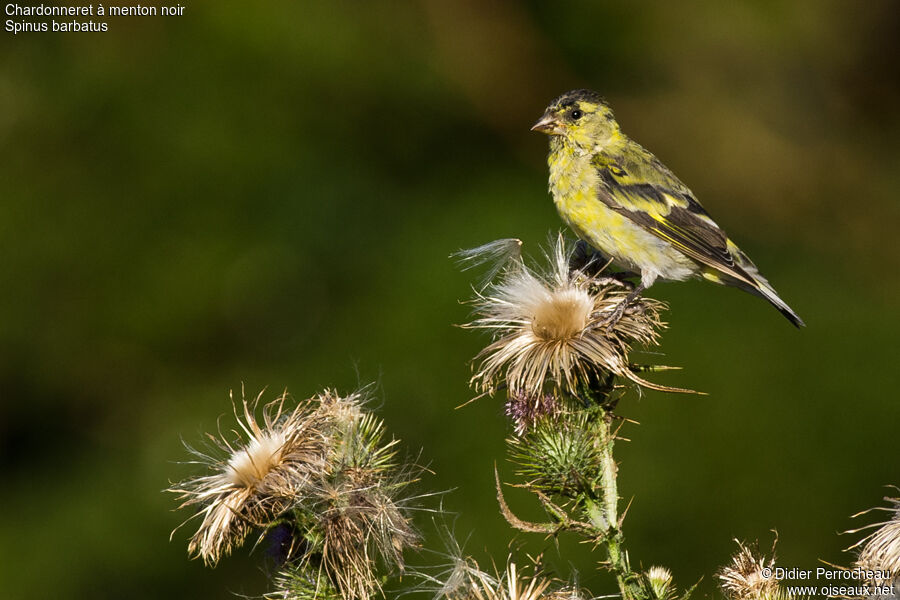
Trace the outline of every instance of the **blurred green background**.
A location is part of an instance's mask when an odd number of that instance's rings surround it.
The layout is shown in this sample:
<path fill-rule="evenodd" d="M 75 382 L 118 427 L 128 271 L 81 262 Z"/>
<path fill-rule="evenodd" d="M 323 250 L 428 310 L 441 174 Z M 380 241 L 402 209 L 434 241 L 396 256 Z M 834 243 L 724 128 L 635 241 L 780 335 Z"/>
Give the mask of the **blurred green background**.
<path fill-rule="evenodd" d="M 168 535 L 187 516 L 162 489 L 191 473 L 181 440 L 194 441 L 230 411 L 228 389 L 307 396 L 329 385 L 345 392 L 375 380 L 388 429 L 434 470 L 420 489 L 452 490 L 442 501 L 469 553 L 503 564 L 509 541 L 555 556 L 554 543 L 512 533 L 497 511 L 491 471 L 496 460 L 506 474 L 502 401 L 485 399 L 455 411 L 469 397 L 467 362 L 487 340 L 460 328 L 475 274 L 458 272 L 448 254 L 500 237 L 521 237 L 532 254 L 561 223 L 547 194 L 546 137 L 528 132 L 550 99 L 570 88 L 588 86 L 606 94 L 626 132 L 653 151 L 687 183 L 809 325 L 798 333 L 769 305 L 744 293 L 700 283 L 658 284 L 649 293 L 671 303 L 659 361 L 685 367 L 655 380 L 705 390 L 708 397 L 648 393 L 621 406 L 637 422 L 619 449 L 621 493 L 633 501 L 625 529 L 633 563 L 669 565 L 682 587 L 700 579 L 703 596 L 715 594 L 713 572 L 732 554 L 734 537 L 769 544 L 778 529 L 780 566 L 814 568 L 820 559 L 847 564 L 849 514 L 879 503 L 887 484 L 900 484 L 897 452 L 900 231 L 900 4 L 891 0 L 774 2 L 465 2 L 190 3 L 183 18 L 109 19 L 108 34 L 0 34 L 0 391 L 1 395 L 0 578 L 6 598 L 218 598 L 267 590 L 259 556 L 242 550 L 211 571 L 185 555 L 190 528 Z M 597 595 L 614 591 L 587 547 L 563 539 L 558 565 L 575 568 Z M 527 517 L 534 509 L 513 494 L 514 508 Z M 441 547 L 423 517 L 428 546 Z"/>

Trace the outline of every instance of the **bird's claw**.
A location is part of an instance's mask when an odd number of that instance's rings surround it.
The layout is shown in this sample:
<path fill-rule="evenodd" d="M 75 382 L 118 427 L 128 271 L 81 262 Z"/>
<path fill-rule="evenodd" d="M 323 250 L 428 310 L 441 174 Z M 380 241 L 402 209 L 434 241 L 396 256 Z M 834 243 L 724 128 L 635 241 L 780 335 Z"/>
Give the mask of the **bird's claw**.
<path fill-rule="evenodd" d="M 584 240 L 578 240 L 569 262 L 569 270 L 579 271 L 590 277 L 595 278 L 598 283 L 605 286 L 614 285 L 622 287 L 630 291 L 635 288 L 635 283 L 629 280 L 640 275 L 627 271 L 604 273 L 612 261 L 602 253 L 594 249 Z"/>
<path fill-rule="evenodd" d="M 632 307 L 634 300 L 641 295 L 645 288 L 644 284 L 639 284 L 623 299 L 619 302 L 613 310 L 608 316 L 598 323 L 598 327 L 605 329 L 608 336 L 626 313 L 630 310 L 634 311 L 640 308 L 636 306 Z"/>
<path fill-rule="evenodd" d="M 598 323 L 598 327 L 604 329 L 608 336 L 612 331 L 624 315 L 630 302 L 627 297 L 620 302 L 618 304 L 608 316 Z"/>

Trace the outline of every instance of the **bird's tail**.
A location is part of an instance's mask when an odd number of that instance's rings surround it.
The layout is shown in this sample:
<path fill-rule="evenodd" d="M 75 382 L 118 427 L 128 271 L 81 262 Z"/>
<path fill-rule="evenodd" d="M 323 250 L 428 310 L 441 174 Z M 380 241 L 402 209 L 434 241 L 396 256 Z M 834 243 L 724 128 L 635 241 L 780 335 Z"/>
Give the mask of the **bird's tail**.
<path fill-rule="evenodd" d="M 737 286 L 752 294 L 765 299 L 770 303 L 795 326 L 798 328 L 805 326 L 803 321 L 777 294 L 773 287 L 760 275 L 754 274 L 753 278 L 755 285 L 750 285 L 742 281 L 736 282 Z"/>
<path fill-rule="evenodd" d="M 769 302 L 797 328 L 805 326 L 803 320 L 780 298 L 775 290 L 761 274 L 751 260 L 745 254 L 732 244 L 731 252 L 739 269 L 735 270 L 741 275 L 740 279 L 730 276 L 724 277 L 722 282 L 735 286 L 756 296 L 763 298 Z"/>

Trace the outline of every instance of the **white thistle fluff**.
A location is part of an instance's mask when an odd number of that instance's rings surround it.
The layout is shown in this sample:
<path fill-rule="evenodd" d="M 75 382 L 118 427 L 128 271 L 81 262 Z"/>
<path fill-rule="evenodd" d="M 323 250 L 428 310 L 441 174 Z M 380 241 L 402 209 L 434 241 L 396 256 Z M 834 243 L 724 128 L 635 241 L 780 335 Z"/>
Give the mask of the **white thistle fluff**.
<path fill-rule="evenodd" d="M 789 595 L 778 585 L 778 580 L 770 575 L 766 575 L 774 570 L 775 563 L 774 546 L 772 558 L 767 558 L 756 550 L 755 546 L 748 547 L 736 540 L 740 549 L 732 558 L 732 563 L 720 569 L 717 574 L 721 588 L 725 595 L 732 600 L 790 600 Z"/>
<path fill-rule="evenodd" d="M 875 510 L 891 512 L 891 518 L 885 522 L 872 524 L 861 529 L 877 527 L 876 531 L 866 536 L 850 549 L 860 548 L 856 565 L 864 570 L 889 573 L 890 579 L 877 579 L 869 583 L 880 585 L 897 580 L 900 573 L 900 498 L 885 497 L 892 506 L 888 507 L 878 507 L 864 511 L 856 516 Z M 861 531 L 858 529 L 853 532 Z"/>
<path fill-rule="evenodd" d="M 512 394 L 539 395 L 549 381 L 572 396 L 577 394 L 582 386 L 608 373 L 625 377 L 645 387 L 668 391 L 686 391 L 654 384 L 639 377 L 631 366 L 628 356 L 632 344 L 656 344 L 661 326 L 659 312 L 664 305 L 656 300 L 640 297 L 634 300 L 619 320 L 610 325 L 609 318 L 628 294 L 621 282 L 570 268 L 571 251 L 560 234 L 548 257 L 549 267 L 545 273 L 535 273 L 519 258 L 509 261 L 498 282 L 490 285 L 474 299 L 476 318 L 465 327 L 489 330 L 495 338 L 475 359 L 477 366 L 470 383 L 480 393 L 492 394 L 504 381 Z M 485 252 L 496 252 L 489 243 Z"/>
<path fill-rule="evenodd" d="M 235 410 L 236 419 L 242 433 L 232 432 L 232 436 L 208 436 L 214 447 L 207 454 L 190 448 L 200 463 L 209 469 L 210 474 L 186 480 L 168 490 L 180 494 L 181 507 L 200 506 L 194 517 L 201 518 L 201 522 L 188 547 L 190 554 L 201 557 L 207 564 L 215 565 L 222 556 L 241 543 L 254 525 L 272 518 L 297 500 L 303 493 L 311 474 L 321 469 L 325 459 L 323 439 L 320 429 L 321 419 L 308 402 L 299 404 L 291 413 L 284 410 L 286 395 L 264 406 L 262 423 L 258 422 L 254 413 L 260 397 L 252 402 L 241 400 L 241 415 Z"/>

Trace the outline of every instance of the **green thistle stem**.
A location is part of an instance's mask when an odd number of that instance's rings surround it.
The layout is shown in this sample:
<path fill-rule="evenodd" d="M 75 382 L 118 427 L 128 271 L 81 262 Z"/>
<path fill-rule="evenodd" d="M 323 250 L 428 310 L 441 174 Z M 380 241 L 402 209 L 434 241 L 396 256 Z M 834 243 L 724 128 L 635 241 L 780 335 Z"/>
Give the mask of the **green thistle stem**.
<path fill-rule="evenodd" d="M 645 600 L 647 596 L 639 581 L 639 576 L 631 570 L 627 553 L 624 548 L 624 538 L 618 513 L 617 466 L 613 454 L 615 439 L 615 433 L 612 428 L 613 415 L 608 402 L 608 393 L 592 394 L 597 402 L 597 408 L 593 422 L 596 434 L 595 442 L 600 458 L 599 481 L 595 481 L 585 497 L 584 503 L 586 515 L 592 526 L 596 529 L 597 538 L 605 544 L 607 555 L 607 566 L 615 575 L 623 600 Z"/>

